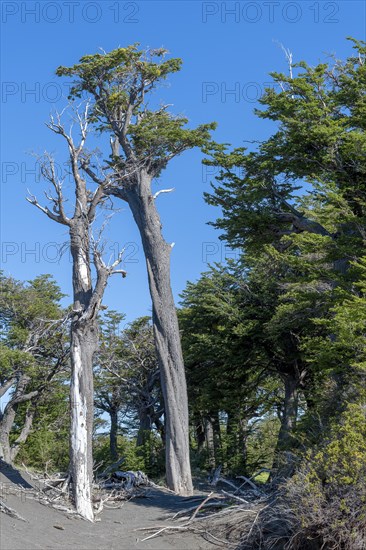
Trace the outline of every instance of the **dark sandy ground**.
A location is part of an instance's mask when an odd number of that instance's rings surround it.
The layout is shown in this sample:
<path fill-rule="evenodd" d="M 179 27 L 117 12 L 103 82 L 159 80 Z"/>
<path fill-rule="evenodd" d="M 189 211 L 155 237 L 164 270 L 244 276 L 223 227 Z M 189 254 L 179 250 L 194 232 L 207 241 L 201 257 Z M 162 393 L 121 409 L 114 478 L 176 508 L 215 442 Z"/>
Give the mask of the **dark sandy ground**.
<path fill-rule="evenodd" d="M 121 509 L 104 509 L 99 516 L 100 520 L 92 524 L 61 512 L 30 498 L 28 491 L 32 483 L 26 473 L 4 468 L 0 473 L 0 497 L 6 505 L 16 510 L 26 521 L 18 520 L 0 512 L 0 550 L 62 549 L 93 550 L 128 550 L 132 549 L 151 550 L 202 550 L 211 549 L 215 546 L 207 542 L 200 536 L 186 531 L 182 532 L 177 531 L 143 542 L 140 540 L 154 531 L 135 531 L 141 527 L 172 525 L 170 518 L 176 511 L 198 505 L 200 501 L 192 501 L 158 489 L 149 489 L 148 498 L 136 498 L 124 503 Z M 205 494 L 197 493 L 204 498 Z"/>

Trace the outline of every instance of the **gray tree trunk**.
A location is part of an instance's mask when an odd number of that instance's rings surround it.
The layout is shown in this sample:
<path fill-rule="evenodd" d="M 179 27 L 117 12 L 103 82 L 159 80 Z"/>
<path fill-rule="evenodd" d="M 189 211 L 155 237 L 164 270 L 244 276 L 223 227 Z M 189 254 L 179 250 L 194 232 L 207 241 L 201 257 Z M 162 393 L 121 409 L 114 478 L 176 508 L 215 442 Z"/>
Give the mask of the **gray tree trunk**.
<path fill-rule="evenodd" d="M 214 434 L 213 423 L 211 417 L 207 417 L 205 420 L 205 434 L 208 462 L 209 466 L 211 469 L 216 467 L 215 453 Z"/>
<path fill-rule="evenodd" d="M 112 460 L 118 460 L 117 434 L 118 430 L 118 410 L 115 408 L 111 408 L 109 412 L 110 416 L 111 425 L 110 430 L 110 455 Z"/>
<path fill-rule="evenodd" d="M 202 415 L 203 414 L 197 413 L 195 415 L 195 431 L 197 446 L 197 450 L 200 455 L 204 449 L 205 443 L 205 432 L 204 421 Z"/>
<path fill-rule="evenodd" d="M 291 436 L 296 423 L 298 411 L 298 398 L 299 382 L 297 378 L 289 374 L 283 376 L 285 389 L 285 395 L 280 429 L 278 437 L 277 450 L 285 450 L 291 440 Z"/>
<path fill-rule="evenodd" d="M 9 436 L 10 430 L 12 426 L 13 422 L 9 414 L 2 419 L 0 426 L 0 456 L 7 464 L 12 464 L 11 451 Z M 14 415 L 15 418 L 15 412 Z"/>
<path fill-rule="evenodd" d="M 153 415 L 154 411 L 150 408 L 142 408 L 139 412 L 139 427 L 137 437 L 137 441 L 136 443 L 137 447 L 144 445 L 152 429 L 152 423 Z"/>
<path fill-rule="evenodd" d="M 299 379 L 291 374 L 283 375 L 285 390 L 285 395 L 283 409 L 281 419 L 281 423 L 276 446 L 274 462 L 271 471 L 271 477 L 276 483 L 280 483 L 282 479 L 288 478 L 292 474 L 294 465 L 293 462 L 293 455 L 288 450 L 291 444 L 292 436 L 296 424 L 298 412 L 299 384 Z"/>
<path fill-rule="evenodd" d="M 226 433 L 227 445 L 226 454 L 227 468 L 229 469 L 233 466 L 233 462 L 237 453 L 238 449 L 238 428 L 237 415 L 231 411 L 228 411 L 227 416 Z"/>
<path fill-rule="evenodd" d="M 170 281 L 170 260 L 171 246 L 166 243 L 162 235 L 160 218 L 156 209 L 151 191 L 151 177 L 142 171 L 139 176 L 137 185 L 126 189 L 126 198 L 140 232 L 146 261 L 150 292 L 152 300 L 154 336 L 161 377 L 161 382 L 165 407 L 166 455 L 166 476 L 168 487 L 180 495 L 191 495 L 193 491 L 190 463 L 189 448 L 189 425 L 187 391 L 185 372 L 180 340 L 178 321 Z"/>

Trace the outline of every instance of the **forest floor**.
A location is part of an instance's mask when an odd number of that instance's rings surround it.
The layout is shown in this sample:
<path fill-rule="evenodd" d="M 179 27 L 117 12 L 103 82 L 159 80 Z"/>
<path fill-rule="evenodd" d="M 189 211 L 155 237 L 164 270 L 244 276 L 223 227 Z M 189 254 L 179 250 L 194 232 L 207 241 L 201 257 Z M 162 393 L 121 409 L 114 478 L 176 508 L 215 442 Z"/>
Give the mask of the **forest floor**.
<path fill-rule="evenodd" d="M 117 509 L 103 509 L 95 523 L 90 523 L 46 505 L 31 497 L 33 482 L 26 472 L 4 467 L 0 473 L 0 497 L 5 505 L 15 510 L 25 521 L 0 512 L 0 550 L 66 549 L 89 550 L 128 550 L 132 549 L 151 550 L 205 550 L 215 547 L 201 536 L 188 531 L 170 531 L 149 540 L 142 541 L 142 539 L 152 534 L 154 530 L 138 531 L 139 528 L 156 527 L 157 532 L 159 527 L 172 525 L 171 518 L 177 511 L 192 507 L 200 502 L 177 496 L 162 489 L 149 488 L 145 496 L 126 501 Z M 208 494 L 204 490 L 194 494 L 203 498 Z"/>

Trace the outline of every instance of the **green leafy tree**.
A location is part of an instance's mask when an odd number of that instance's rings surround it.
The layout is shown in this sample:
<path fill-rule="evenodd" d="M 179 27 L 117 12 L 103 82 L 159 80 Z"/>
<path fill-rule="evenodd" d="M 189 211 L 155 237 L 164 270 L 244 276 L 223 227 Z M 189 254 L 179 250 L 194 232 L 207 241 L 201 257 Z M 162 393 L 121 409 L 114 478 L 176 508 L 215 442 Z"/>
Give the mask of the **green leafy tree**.
<path fill-rule="evenodd" d="M 152 183 L 175 157 L 194 147 L 203 147 L 210 140 L 210 131 L 215 128 L 215 124 L 201 125 L 194 129 L 187 127 L 187 119 L 168 112 L 168 104 L 152 109 L 153 101 L 152 92 L 172 74 L 180 70 L 181 59 L 166 59 L 167 50 L 162 48 L 146 51 L 138 50 L 138 43 L 125 48 L 119 48 L 108 53 L 83 56 L 79 63 L 71 67 L 59 67 L 56 72 L 60 76 L 75 77 L 70 96 L 77 99 L 86 95 L 92 99 L 92 108 L 89 119 L 101 133 L 111 134 L 112 154 L 108 163 L 115 170 L 112 178 L 98 175 L 89 160 L 85 160 L 84 169 L 95 182 L 103 186 L 105 192 L 126 201 L 130 208 L 140 233 L 145 256 L 153 311 L 153 322 L 156 348 L 161 374 L 161 382 L 165 405 L 166 449 L 166 471 L 168 487 L 180 494 L 192 494 L 192 485 L 189 454 L 189 432 L 188 409 L 185 374 L 176 311 L 170 283 L 170 256 L 172 247 L 163 239 L 161 221 L 154 202 L 158 195 L 169 190 L 161 190 L 153 194 Z"/>
<path fill-rule="evenodd" d="M 205 450 L 209 465 L 213 467 L 224 461 L 229 471 L 252 472 L 256 465 L 249 460 L 247 445 L 248 439 L 253 430 L 253 420 L 265 414 L 275 406 L 275 389 L 277 385 L 275 378 L 268 375 L 268 354 L 263 344 L 264 308 L 261 319 L 259 298 L 253 286 L 249 287 L 247 275 L 238 264 L 228 267 L 216 266 L 202 275 L 197 283 L 189 283 L 182 295 L 182 308 L 179 313 L 183 347 L 188 379 L 188 386 L 192 412 L 192 420 L 195 426 L 197 443 L 199 451 Z"/>
<path fill-rule="evenodd" d="M 0 288 L 0 320 L 2 328 L 0 347 L 0 396 L 7 395 L 7 401 L 0 415 L 0 454 L 6 462 L 13 463 L 21 447 L 26 441 L 32 429 L 33 423 L 50 394 L 55 380 L 64 377 L 68 362 L 68 349 L 65 339 L 64 313 L 59 303 L 63 295 L 55 281 L 48 275 L 41 275 L 26 283 L 15 280 L 2 274 Z"/>
<path fill-rule="evenodd" d="M 222 208 L 222 216 L 214 224 L 228 243 L 243 250 L 243 262 L 250 274 L 249 278 L 265 297 L 267 320 L 264 325 L 265 343 L 270 361 L 283 382 L 285 392 L 278 449 L 293 445 L 300 401 L 304 397 L 307 414 L 314 419 L 321 414 L 319 404 L 329 393 L 329 385 L 334 384 L 338 387 L 351 379 L 347 374 L 355 363 L 362 364 L 364 319 L 362 313 L 357 314 L 355 305 L 364 301 L 360 287 L 361 271 L 351 267 L 354 262 L 359 263 L 364 252 L 366 217 L 365 157 L 366 141 L 365 133 L 366 43 L 352 39 L 356 53 L 343 62 L 335 60 L 312 67 L 304 62 L 293 65 L 289 75 L 272 73 L 275 87 L 267 89 L 260 102 L 264 108 L 255 112 L 259 117 L 277 122 L 277 129 L 271 137 L 252 150 L 239 148 L 229 151 L 227 145 L 214 145 L 206 150 L 211 156 L 204 162 L 219 167 L 220 172 L 211 194 L 205 194 L 209 203 Z M 355 354 L 345 343 L 346 330 L 354 332 L 358 346 Z M 319 429 L 325 426 L 320 418 Z M 342 356 L 336 354 L 342 348 Z"/>
<path fill-rule="evenodd" d="M 110 453 L 113 460 L 117 459 L 119 455 L 118 446 L 118 430 L 122 419 L 125 426 L 125 430 L 131 438 L 135 436 L 137 454 L 143 457 L 143 467 L 147 473 L 151 473 L 154 469 L 152 465 L 157 463 L 165 434 L 162 418 L 164 411 L 162 401 L 159 368 L 155 350 L 151 319 L 147 317 L 140 317 L 122 329 L 120 327 L 123 316 L 113 311 L 108 311 L 102 320 L 101 343 L 96 359 L 95 373 L 96 377 L 96 393 L 95 404 L 99 410 L 107 412 L 110 416 Z"/>

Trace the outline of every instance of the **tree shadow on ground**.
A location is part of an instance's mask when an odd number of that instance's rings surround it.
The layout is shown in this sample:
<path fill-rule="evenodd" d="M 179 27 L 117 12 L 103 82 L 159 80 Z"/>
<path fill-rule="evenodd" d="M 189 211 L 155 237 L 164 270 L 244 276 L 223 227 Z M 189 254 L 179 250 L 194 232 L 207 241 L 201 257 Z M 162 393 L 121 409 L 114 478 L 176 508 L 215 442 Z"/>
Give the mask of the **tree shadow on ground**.
<path fill-rule="evenodd" d="M 171 513 L 173 514 L 181 510 L 183 510 L 198 506 L 208 495 L 203 493 L 198 493 L 190 497 L 183 497 L 168 492 L 163 489 L 158 489 L 154 488 L 149 491 L 146 497 L 139 497 L 133 498 L 130 503 L 142 507 L 155 507 L 163 510 L 167 513 Z"/>
<path fill-rule="evenodd" d="M 24 478 L 18 470 L 11 465 L 0 459 L 0 473 L 4 475 L 10 482 L 14 484 L 27 489 L 31 489 L 32 485 Z"/>

